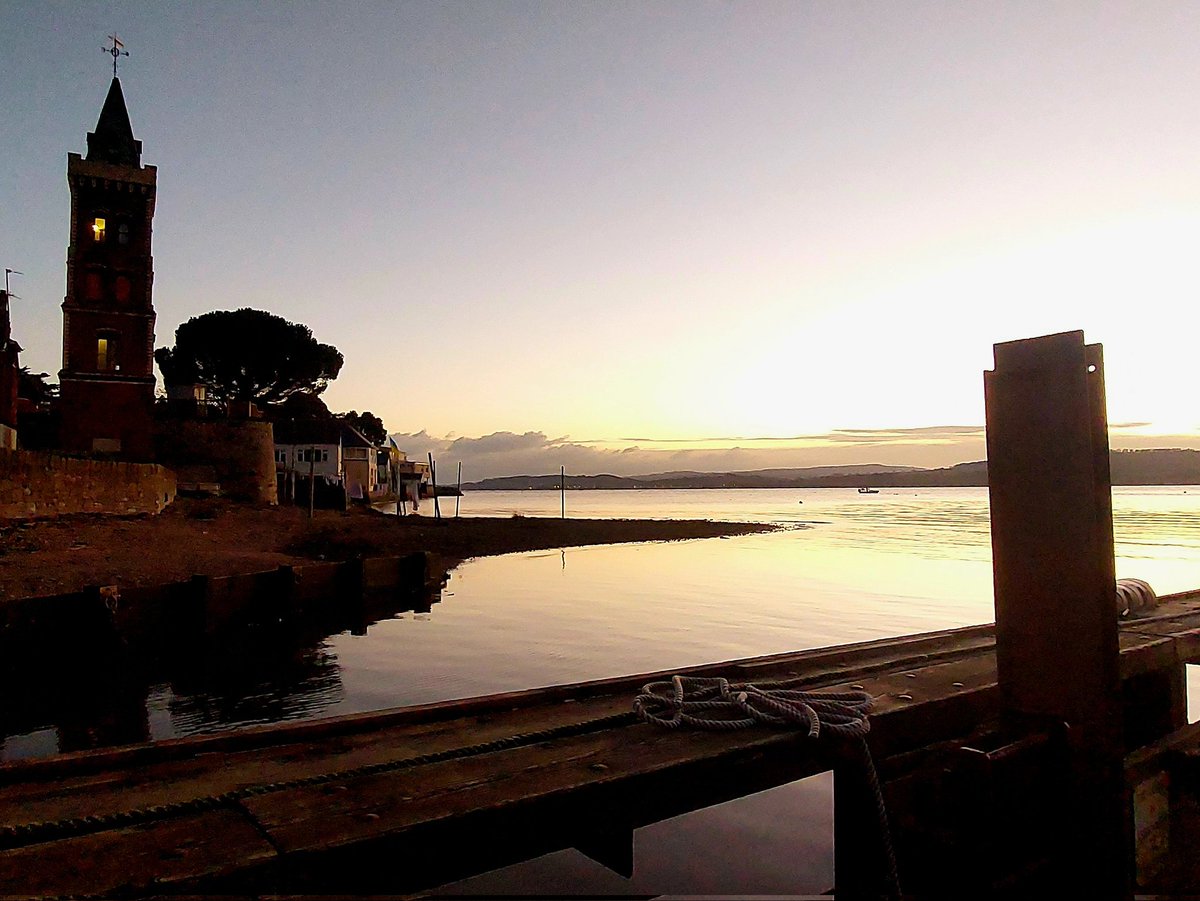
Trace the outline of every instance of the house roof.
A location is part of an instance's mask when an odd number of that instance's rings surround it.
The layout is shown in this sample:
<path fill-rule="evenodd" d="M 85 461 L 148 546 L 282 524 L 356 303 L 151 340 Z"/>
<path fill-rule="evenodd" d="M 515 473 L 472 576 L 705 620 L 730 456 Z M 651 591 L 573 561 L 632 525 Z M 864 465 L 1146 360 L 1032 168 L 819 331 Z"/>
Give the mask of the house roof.
<path fill-rule="evenodd" d="M 121 165 L 140 166 L 141 142 L 134 138 L 130 121 L 119 79 L 114 76 L 94 131 L 87 135 L 88 150 L 86 158 Z"/>
<path fill-rule="evenodd" d="M 322 444 L 335 445 L 340 442 L 343 447 L 372 447 L 372 443 L 356 429 L 337 419 L 282 420 L 273 424 L 274 440 L 276 444 L 300 445 L 307 444 Z"/>
<path fill-rule="evenodd" d="M 341 424 L 335 420 L 291 420 L 273 423 L 274 443 L 291 445 L 306 444 L 338 444 Z"/>
<path fill-rule="evenodd" d="M 364 436 L 358 430 L 347 424 L 342 423 L 343 432 L 342 439 L 343 446 L 373 447 L 372 442 Z"/>

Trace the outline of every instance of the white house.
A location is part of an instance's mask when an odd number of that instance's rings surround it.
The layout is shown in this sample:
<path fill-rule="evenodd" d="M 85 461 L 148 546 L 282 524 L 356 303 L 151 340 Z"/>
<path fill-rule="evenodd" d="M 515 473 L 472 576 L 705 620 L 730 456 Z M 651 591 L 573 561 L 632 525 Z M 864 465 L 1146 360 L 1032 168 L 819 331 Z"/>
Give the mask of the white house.
<path fill-rule="evenodd" d="M 324 420 L 299 420 L 274 423 L 276 472 L 307 478 L 311 472 L 314 477 L 345 486 L 348 496 L 352 498 L 365 498 L 379 490 L 377 449 L 356 429 L 336 419 Z"/>

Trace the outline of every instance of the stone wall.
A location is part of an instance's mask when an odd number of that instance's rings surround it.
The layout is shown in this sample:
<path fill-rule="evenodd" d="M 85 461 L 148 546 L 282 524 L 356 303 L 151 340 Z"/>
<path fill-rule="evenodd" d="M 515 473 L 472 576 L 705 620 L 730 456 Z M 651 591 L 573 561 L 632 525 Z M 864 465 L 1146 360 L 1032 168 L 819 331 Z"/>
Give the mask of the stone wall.
<path fill-rule="evenodd" d="M 62 515 L 80 513 L 132 514 L 160 512 L 175 499 L 176 481 L 174 472 L 156 464 L 143 464 L 65 457 L 43 452 L 0 450 L 0 519 L 50 518 Z"/>
<path fill-rule="evenodd" d="M 273 431 L 271 423 L 260 420 L 212 420 L 171 418 L 160 420 L 156 425 L 156 459 L 162 464 L 181 472 L 180 481 L 219 482 L 222 495 L 240 500 L 273 505 L 277 503 Z"/>

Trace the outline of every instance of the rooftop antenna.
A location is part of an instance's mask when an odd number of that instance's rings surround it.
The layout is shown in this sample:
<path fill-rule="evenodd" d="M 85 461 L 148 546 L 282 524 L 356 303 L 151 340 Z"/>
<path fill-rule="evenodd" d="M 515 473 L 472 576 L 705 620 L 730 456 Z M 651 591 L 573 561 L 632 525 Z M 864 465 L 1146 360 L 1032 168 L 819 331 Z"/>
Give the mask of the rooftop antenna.
<path fill-rule="evenodd" d="M 108 35 L 108 40 L 112 43 L 112 47 L 102 47 L 103 52 L 112 56 L 113 60 L 113 77 L 117 78 L 117 70 L 118 58 L 121 56 L 129 57 L 129 52 L 123 49 L 124 45 L 115 33 Z"/>
<path fill-rule="evenodd" d="M 10 275 L 22 275 L 25 273 L 8 268 L 4 269 L 5 274 L 4 278 L 5 282 L 5 293 L 11 296 L 10 287 Z"/>

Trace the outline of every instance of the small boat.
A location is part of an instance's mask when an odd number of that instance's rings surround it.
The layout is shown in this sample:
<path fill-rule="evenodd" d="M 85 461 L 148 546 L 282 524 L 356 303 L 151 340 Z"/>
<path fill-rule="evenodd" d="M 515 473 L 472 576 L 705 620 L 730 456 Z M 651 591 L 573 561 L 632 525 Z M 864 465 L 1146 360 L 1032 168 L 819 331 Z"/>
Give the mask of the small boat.
<path fill-rule="evenodd" d="M 876 489 L 874 489 L 867 487 L 861 487 L 857 489 L 859 494 L 876 494 L 880 492 Z"/>

